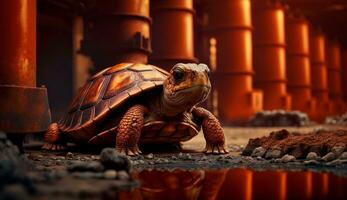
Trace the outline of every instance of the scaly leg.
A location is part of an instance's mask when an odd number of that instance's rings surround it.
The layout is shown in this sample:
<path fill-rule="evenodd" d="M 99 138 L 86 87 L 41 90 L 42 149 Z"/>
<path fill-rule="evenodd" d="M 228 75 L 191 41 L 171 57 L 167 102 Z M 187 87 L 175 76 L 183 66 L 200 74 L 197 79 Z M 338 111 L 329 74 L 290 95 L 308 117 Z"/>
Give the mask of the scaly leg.
<path fill-rule="evenodd" d="M 144 122 L 144 115 L 148 112 L 147 108 L 141 105 L 136 105 L 132 107 L 131 107 L 125 114 L 119 124 L 118 129 L 118 133 L 116 139 L 116 150 L 121 153 L 124 153 L 128 155 L 137 155 L 141 153 L 138 147 L 138 143 Z"/>
<path fill-rule="evenodd" d="M 225 140 L 223 128 L 221 126 L 218 120 L 212 113 L 205 109 L 201 107 L 194 107 L 192 111 L 193 115 L 198 118 L 202 120 L 202 127 L 206 144 L 205 153 L 212 153 L 219 154 L 228 153 L 228 152 L 225 148 Z"/>
<path fill-rule="evenodd" d="M 52 123 L 49 127 L 47 131 L 44 136 L 44 139 L 45 143 L 42 147 L 42 149 L 49 150 L 58 151 L 67 149 L 66 148 L 66 142 L 63 140 L 62 135 L 58 127 L 57 123 Z"/>

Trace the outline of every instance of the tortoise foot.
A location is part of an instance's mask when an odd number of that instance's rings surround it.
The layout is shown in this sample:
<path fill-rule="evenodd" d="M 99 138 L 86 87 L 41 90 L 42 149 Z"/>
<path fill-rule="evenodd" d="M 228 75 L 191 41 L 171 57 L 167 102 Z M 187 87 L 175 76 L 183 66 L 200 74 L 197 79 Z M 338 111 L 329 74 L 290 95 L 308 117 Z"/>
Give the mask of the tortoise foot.
<path fill-rule="evenodd" d="M 67 149 L 67 146 L 64 144 L 49 143 L 45 143 L 42 147 L 42 149 L 52 151 L 63 151 Z"/>
<path fill-rule="evenodd" d="M 224 145 L 218 145 L 206 144 L 206 146 L 204 150 L 205 153 L 210 154 L 224 154 L 228 153 L 228 149 L 227 151 Z"/>
<path fill-rule="evenodd" d="M 139 149 L 137 145 L 136 146 L 130 147 L 116 147 L 116 151 L 120 154 L 132 156 L 136 156 L 142 153 Z"/>

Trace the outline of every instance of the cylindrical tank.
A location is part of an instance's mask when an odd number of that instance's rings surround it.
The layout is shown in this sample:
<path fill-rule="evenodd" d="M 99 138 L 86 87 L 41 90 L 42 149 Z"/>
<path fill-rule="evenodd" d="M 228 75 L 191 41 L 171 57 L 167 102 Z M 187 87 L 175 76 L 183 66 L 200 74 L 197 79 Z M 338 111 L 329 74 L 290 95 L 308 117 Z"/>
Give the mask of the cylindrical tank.
<path fill-rule="evenodd" d="M 301 15 L 294 14 L 289 12 L 286 19 L 286 43 L 287 47 L 286 52 L 287 57 L 286 60 L 286 69 L 288 82 L 287 85 L 288 91 L 291 95 L 294 100 L 292 103 L 292 110 L 299 110 L 307 113 L 311 116 L 315 110 L 315 101 L 312 97 L 311 92 L 311 74 L 310 69 L 309 46 L 309 25 L 307 20 Z"/>
<path fill-rule="evenodd" d="M 36 0 L 12 0 L 10 1 L 0 1 L 0 67 L 0 131 L 4 131 L 19 138 L 18 133 L 25 133 L 40 132 L 46 130 L 50 120 L 50 115 L 46 88 L 42 87 L 36 88 Z"/>
<path fill-rule="evenodd" d="M 312 89 L 312 94 L 316 99 L 317 103 L 316 114 L 312 118 L 318 121 L 323 121 L 328 114 L 330 113 L 331 109 L 331 103 L 329 102 L 328 91 L 328 80 L 326 60 L 325 51 L 325 37 L 323 33 L 319 30 L 317 30 L 311 27 L 310 30 L 310 50 L 311 72 L 311 77 L 315 77 L 311 79 Z"/>
<path fill-rule="evenodd" d="M 331 100 L 333 104 L 332 113 L 330 113 L 334 115 L 338 114 L 342 114 L 344 110 L 344 106 L 342 100 L 341 77 L 342 79 L 341 68 L 341 57 L 340 46 L 338 42 L 336 41 L 327 41 L 326 46 L 326 56 L 328 72 L 328 83 L 329 97 Z"/>
<path fill-rule="evenodd" d="M 343 50 L 345 51 L 342 51 L 342 55 L 340 56 L 342 56 L 341 60 L 342 70 L 341 87 L 342 87 L 343 99 L 346 103 L 347 101 L 347 83 L 346 85 L 347 81 L 347 50 Z M 346 107 L 344 108 L 347 108 L 347 104 Z"/>
<path fill-rule="evenodd" d="M 218 92 L 218 114 L 225 123 L 240 123 L 245 122 L 256 112 L 262 109 L 262 93 L 253 89 L 252 41 L 251 2 L 248 0 L 224 0 L 219 3 L 211 0 L 206 3 L 208 3 L 207 10 L 209 18 L 208 23 L 208 31 L 209 37 L 214 39 L 216 43 L 216 58 L 215 63 L 216 67 L 214 77 L 216 84 L 215 90 Z"/>
<path fill-rule="evenodd" d="M 194 42 L 193 19 L 195 13 L 193 7 L 193 0 L 151 0 L 151 17 L 153 18 L 152 33 L 152 39 L 153 53 L 150 58 L 150 62 L 168 70 L 175 64 L 179 62 L 197 62 L 194 53 Z"/>
<path fill-rule="evenodd" d="M 86 30 L 84 42 L 81 49 L 87 54 L 91 56 L 95 64 L 98 69 L 104 68 L 121 62 L 147 63 L 148 57 L 151 51 L 150 28 L 151 20 L 149 16 L 149 0 L 105 0 L 97 2 L 95 7 L 90 12 L 86 18 Z"/>
<path fill-rule="evenodd" d="M 255 84 L 256 88 L 262 89 L 264 93 L 264 109 L 270 110 L 275 109 L 283 109 L 287 110 L 291 109 L 291 97 L 287 94 L 286 87 L 286 62 L 285 35 L 284 6 L 277 1 L 261 0 L 255 0 L 253 6 L 254 42 L 254 49 L 253 53 L 255 74 Z"/>

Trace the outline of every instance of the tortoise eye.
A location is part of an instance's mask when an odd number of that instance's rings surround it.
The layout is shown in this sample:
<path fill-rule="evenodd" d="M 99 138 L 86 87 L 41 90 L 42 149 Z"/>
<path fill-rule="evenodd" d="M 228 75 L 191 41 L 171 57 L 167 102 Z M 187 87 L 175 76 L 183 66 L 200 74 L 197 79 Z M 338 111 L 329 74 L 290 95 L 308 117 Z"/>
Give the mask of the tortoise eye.
<path fill-rule="evenodd" d="M 184 72 L 181 70 L 177 69 L 173 71 L 173 77 L 175 82 L 177 83 L 183 80 L 184 76 Z"/>
<path fill-rule="evenodd" d="M 205 71 L 209 78 L 210 76 L 211 78 L 211 71 L 208 69 L 205 70 Z"/>

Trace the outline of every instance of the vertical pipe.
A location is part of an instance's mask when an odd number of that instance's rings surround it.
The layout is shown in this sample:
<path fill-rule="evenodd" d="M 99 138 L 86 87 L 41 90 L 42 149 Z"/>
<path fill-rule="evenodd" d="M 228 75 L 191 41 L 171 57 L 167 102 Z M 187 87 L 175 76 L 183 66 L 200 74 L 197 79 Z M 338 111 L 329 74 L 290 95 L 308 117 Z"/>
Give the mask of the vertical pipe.
<path fill-rule="evenodd" d="M 329 174 L 327 173 L 313 173 L 312 178 L 312 187 L 313 194 L 312 199 L 326 199 L 328 198 L 329 188 Z"/>
<path fill-rule="evenodd" d="M 17 135 L 19 133 L 30 133 L 44 131 L 50 122 L 50 113 L 48 103 L 46 87 L 36 88 L 36 0 L 12 0 L 10 1 L 0 1 L 0 68 L 0 131 L 4 131 L 11 134 L 10 136 L 21 145 L 21 136 Z"/>
<path fill-rule="evenodd" d="M 149 0 L 105 0 L 97 2 L 95 8 L 87 16 L 87 22 L 85 37 L 85 42 L 83 48 L 84 53 L 91 56 L 97 69 L 101 69 L 122 62 L 147 63 L 148 56 L 151 52 L 150 29 L 151 20 L 149 16 Z"/>
<path fill-rule="evenodd" d="M 152 32 L 153 36 L 153 54 L 151 55 L 150 62 L 168 70 L 175 64 L 179 62 L 196 62 L 194 51 L 194 42 L 193 19 L 195 13 L 193 9 L 193 0 L 151 0 L 151 15 L 153 18 Z"/>
<path fill-rule="evenodd" d="M 254 33 L 254 58 L 255 80 L 255 86 L 258 88 L 263 90 L 264 94 L 264 109 L 283 109 L 287 110 L 291 109 L 291 97 L 287 94 L 286 87 L 286 70 L 285 35 L 285 23 L 284 8 L 278 1 L 260 0 L 255 0 L 253 9 Z"/>
<path fill-rule="evenodd" d="M 287 65 L 286 70 L 287 74 L 288 82 L 287 88 L 290 93 L 295 101 L 292 102 L 292 110 L 299 110 L 308 113 L 311 118 L 311 116 L 315 110 L 315 102 L 312 98 L 311 89 L 311 76 L 310 69 L 309 46 L 309 28 L 308 21 L 304 17 L 300 15 L 296 16 L 292 13 L 288 13 L 286 20 L 286 37 L 287 51 L 286 49 L 287 56 L 286 63 Z"/>
<path fill-rule="evenodd" d="M 347 83 L 346 85 L 347 81 L 347 50 L 343 50 L 342 53 L 341 63 L 342 67 L 342 74 L 341 83 L 343 99 L 345 106 L 344 110 L 346 110 L 347 108 Z"/>
<path fill-rule="evenodd" d="M 31 1 L 29 0 L 14 0 L 12 1 L 1 1 L 0 6 L 0 42 L 1 46 L 0 51 L 0 84 L 8 85 L 27 86 L 36 87 L 36 0 Z"/>
<path fill-rule="evenodd" d="M 326 64 L 325 47 L 325 37 L 320 30 L 314 30 L 311 26 L 310 33 L 310 49 L 311 71 L 311 76 L 314 77 L 311 81 L 312 87 L 312 95 L 316 98 L 317 102 L 317 111 L 313 119 L 319 121 L 323 121 L 327 114 L 329 114 L 331 109 L 331 105 L 329 101 L 328 95 L 327 68 Z"/>
<path fill-rule="evenodd" d="M 343 108 L 342 96 L 341 81 L 341 57 L 340 46 L 338 42 L 336 41 L 328 41 L 326 44 L 326 55 L 328 74 L 328 83 L 329 97 L 331 100 L 333 104 L 333 109 L 331 114 L 335 115 L 338 114 L 342 114 Z"/>
<path fill-rule="evenodd" d="M 262 92 L 254 90 L 252 85 L 253 79 L 252 48 L 251 3 L 249 0 L 224 0 L 219 3 L 209 0 L 207 4 L 209 20 L 208 21 L 208 33 L 211 38 L 215 39 L 216 47 L 216 69 L 214 75 L 216 82 L 215 93 L 218 94 L 218 114 L 225 123 L 245 123 L 256 112 L 262 109 Z"/>

